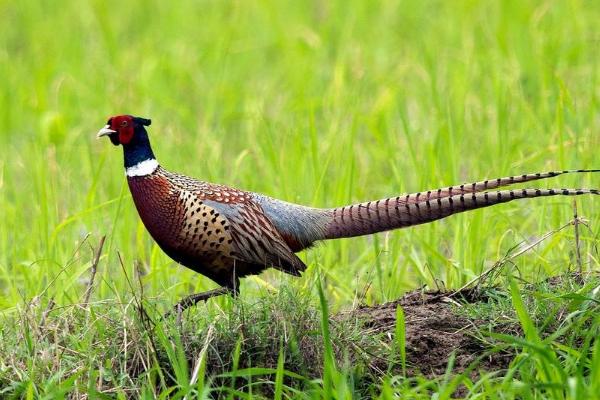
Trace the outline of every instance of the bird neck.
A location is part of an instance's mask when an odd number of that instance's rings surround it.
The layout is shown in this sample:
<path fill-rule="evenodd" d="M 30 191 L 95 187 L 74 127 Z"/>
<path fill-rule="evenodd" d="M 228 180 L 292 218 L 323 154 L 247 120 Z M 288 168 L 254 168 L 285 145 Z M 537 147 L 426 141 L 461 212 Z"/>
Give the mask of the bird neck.
<path fill-rule="evenodd" d="M 148 137 L 140 137 L 128 144 L 123 146 L 124 152 L 124 164 L 127 176 L 143 176 L 151 174 L 155 171 L 158 166 L 157 160 L 156 160 L 149 141 Z"/>

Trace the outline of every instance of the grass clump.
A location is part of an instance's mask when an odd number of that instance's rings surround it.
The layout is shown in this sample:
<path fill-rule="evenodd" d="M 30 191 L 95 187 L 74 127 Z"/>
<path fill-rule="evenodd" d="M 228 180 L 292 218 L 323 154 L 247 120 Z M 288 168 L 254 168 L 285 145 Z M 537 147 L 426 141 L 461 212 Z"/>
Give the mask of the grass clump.
<path fill-rule="evenodd" d="M 157 396 L 195 396 L 280 398 L 284 395 L 302 398 L 394 396 L 399 395 L 426 398 L 436 393 L 441 396 L 480 395 L 500 390 L 510 397 L 532 393 L 555 398 L 575 393 L 592 394 L 596 388 L 598 348 L 595 338 L 600 332 L 599 276 L 569 275 L 523 286 L 512 285 L 509 289 L 495 288 L 466 289 L 459 292 L 413 292 L 396 301 L 378 306 L 363 306 L 327 316 L 323 309 L 328 303 L 315 304 L 310 296 L 286 287 L 275 293 L 266 293 L 256 301 L 224 300 L 221 307 L 200 306 L 162 321 L 152 299 L 140 299 L 145 311 L 139 310 L 137 297 L 126 304 L 99 302 L 54 309 L 40 303 L 24 307 L 7 319 L 0 332 L 0 351 L 11 356 L 2 359 L 0 370 L 3 395 L 17 397 L 71 395 L 116 395 L 120 397 Z M 404 316 L 402 324 L 396 319 L 400 308 Z"/>

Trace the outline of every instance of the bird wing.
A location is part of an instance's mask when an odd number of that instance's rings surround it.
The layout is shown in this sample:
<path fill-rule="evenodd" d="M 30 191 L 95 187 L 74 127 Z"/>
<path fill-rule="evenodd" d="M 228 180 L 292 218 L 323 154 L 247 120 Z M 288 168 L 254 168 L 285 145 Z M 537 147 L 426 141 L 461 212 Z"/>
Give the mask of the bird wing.
<path fill-rule="evenodd" d="M 207 206 L 212 208 L 226 218 L 229 229 L 228 233 L 231 238 L 231 256 L 243 262 L 265 266 L 270 266 L 296 276 L 306 269 L 304 262 L 296 256 L 272 222 L 266 215 L 261 205 L 254 200 L 251 193 L 231 188 L 221 185 L 204 182 L 182 175 L 163 171 L 167 176 L 174 187 L 182 193 L 186 192 L 193 195 Z"/>
<path fill-rule="evenodd" d="M 229 223 L 232 242 L 232 255 L 241 261 L 252 264 L 267 265 L 296 276 L 306 269 L 304 262 L 294 254 L 272 222 L 265 214 L 260 205 L 251 200 L 233 203 L 224 203 L 220 201 L 205 199 L 204 203 L 218 211 L 222 215 L 226 217 Z"/>

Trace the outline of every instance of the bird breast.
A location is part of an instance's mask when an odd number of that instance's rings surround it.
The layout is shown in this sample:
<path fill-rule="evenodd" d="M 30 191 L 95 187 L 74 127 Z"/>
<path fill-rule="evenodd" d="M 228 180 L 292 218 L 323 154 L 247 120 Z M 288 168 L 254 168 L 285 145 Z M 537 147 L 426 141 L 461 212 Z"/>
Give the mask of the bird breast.
<path fill-rule="evenodd" d="M 143 177 L 129 177 L 128 182 L 133 199 L 141 219 L 149 233 L 164 251 L 170 256 L 182 264 L 193 268 L 200 265 L 227 264 L 226 260 L 231 257 L 232 249 L 232 241 L 229 221 L 213 208 L 203 202 L 196 193 L 173 186 L 166 177 L 156 174 Z"/>

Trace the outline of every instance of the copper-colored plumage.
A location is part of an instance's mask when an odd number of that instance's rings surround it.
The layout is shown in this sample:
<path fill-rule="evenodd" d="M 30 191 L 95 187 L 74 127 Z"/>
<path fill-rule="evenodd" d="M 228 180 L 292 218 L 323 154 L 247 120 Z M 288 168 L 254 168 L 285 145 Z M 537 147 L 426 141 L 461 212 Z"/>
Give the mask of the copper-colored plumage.
<path fill-rule="evenodd" d="M 261 272 L 264 268 L 271 266 L 295 275 L 305 268 L 304 263 L 293 254 L 286 242 L 263 212 L 262 208 L 254 201 L 251 193 L 194 180 L 181 175 L 171 173 L 159 167 L 151 175 L 128 177 L 129 186 L 139 214 L 149 232 L 166 254 L 178 262 L 212 279 L 221 285 L 236 289 L 240 277 Z M 237 216 L 230 214 L 228 218 L 214 206 L 218 204 L 232 208 Z"/>

